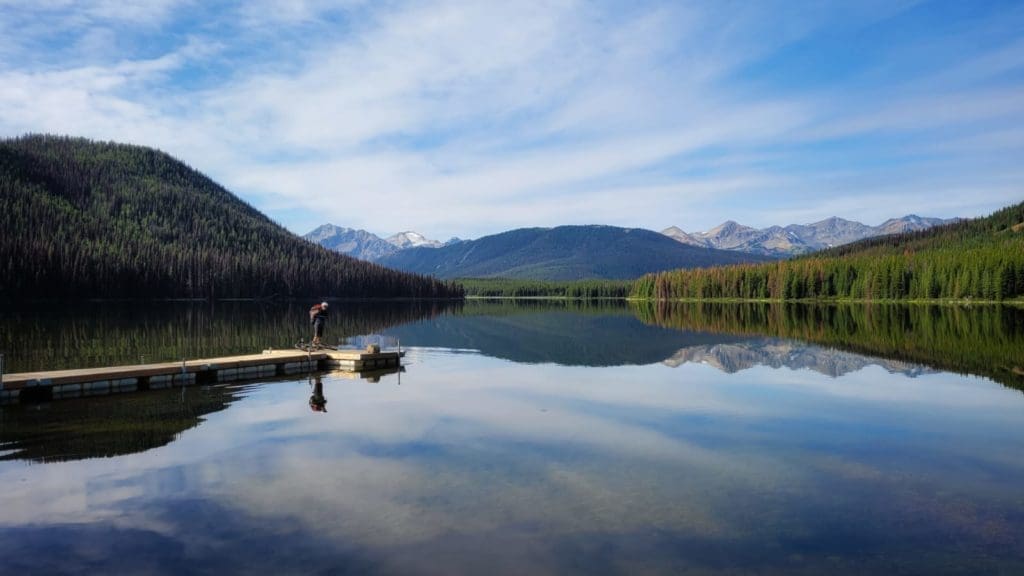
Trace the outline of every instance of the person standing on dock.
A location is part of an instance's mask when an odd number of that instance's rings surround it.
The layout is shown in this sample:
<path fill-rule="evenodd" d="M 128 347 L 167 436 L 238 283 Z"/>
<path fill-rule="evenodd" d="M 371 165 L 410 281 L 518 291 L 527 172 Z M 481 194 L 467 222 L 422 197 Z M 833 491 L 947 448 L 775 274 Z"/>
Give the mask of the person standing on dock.
<path fill-rule="evenodd" d="M 313 305 L 309 312 L 310 320 L 313 330 L 312 346 L 320 346 L 323 333 L 327 318 L 328 303 L 326 301 L 319 304 Z"/>

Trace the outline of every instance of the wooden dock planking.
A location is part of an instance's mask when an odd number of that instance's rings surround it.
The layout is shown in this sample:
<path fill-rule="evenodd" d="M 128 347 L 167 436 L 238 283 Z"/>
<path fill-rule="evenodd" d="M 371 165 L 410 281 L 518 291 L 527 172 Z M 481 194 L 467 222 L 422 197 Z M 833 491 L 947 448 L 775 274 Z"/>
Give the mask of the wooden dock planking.
<path fill-rule="evenodd" d="M 265 363 L 269 359 L 275 361 L 282 360 L 287 361 L 294 357 L 297 361 L 306 359 L 308 354 L 299 352 L 291 353 L 274 351 L 265 355 L 259 354 L 227 357 L 212 359 L 186 360 L 183 367 L 183 362 L 172 362 L 122 366 L 4 374 L 4 389 L 14 389 L 39 385 L 78 383 L 91 381 L 139 377 L 168 374 L 193 373 L 211 369 L 232 368 Z"/>
<path fill-rule="evenodd" d="M 23 390 L 36 389 L 32 392 L 53 398 L 76 397 L 151 388 L 164 388 L 175 385 L 193 385 L 199 383 L 229 382 L 309 372 L 329 368 L 337 368 L 348 371 L 359 371 L 400 367 L 402 352 L 382 352 L 374 353 L 357 350 L 320 350 L 312 353 L 299 350 L 267 350 L 260 354 L 256 354 L 149 364 L 7 374 L 3 375 L 3 387 L 0 391 L 0 402 L 9 402 L 18 400 Z"/>

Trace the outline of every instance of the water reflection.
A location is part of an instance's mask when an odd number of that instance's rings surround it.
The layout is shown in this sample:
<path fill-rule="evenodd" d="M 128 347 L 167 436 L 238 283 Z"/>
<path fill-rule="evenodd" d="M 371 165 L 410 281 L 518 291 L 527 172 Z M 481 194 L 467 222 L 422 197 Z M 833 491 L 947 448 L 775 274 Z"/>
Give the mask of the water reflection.
<path fill-rule="evenodd" d="M 732 375 L 697 364 L 604 368 L 518 364 L 478 355 L 439 355 L 409 371 L 409 386 L 382 386 L 324 375 L 322 383 L 340 403 L 311 419 L 307 379 L 247 388 L 236 403 L 162 448 L 128 457 L 32 467 L 1 463 L 0 569 L 49 573 L 142 572 L 168 575 L 202 570 L 223 573 L 584 573 L 689 572 L 714 573 L 1011 573 L 1022 566 L 1019 482 L 1024 476 L 1024 413 L 1018 393 L 948 374 L 926 374 L 913 379 L 872 367 L 832 380 L 812 371 L 746 370 Z"/>
<path fill-rule="evenodd" d="M 1013 306 L 974 306 L 876 305 L 850 304 L 822 305 L 750 303 L 746 304 L 644 302 L 632 304 L 634 313 L 647 324 L 687 331 L 695 330 L 735 336 L 758 335 L 800 340 L 879 358 L 925 365 L 938 369 L 984 376 L 1011 387 L 1024 390 L 1024 308 Z"/>
<path fill-rule="evenodd" d="M 308 304 L 304 303 L 230 302 L 197 303 L 189 302 L 96 302 L 57 307 L 0 308 L 0 353 L 5 354 L 5 372 L 20 372 L 172 361 L 254 353 L 267 348 L 291 348 L 297 340 L 309 338 Z M 391 326 L 434 316 L 461 304 L 441 301 L 411 302 L 334 302 L 325 342 L 337 343 L 350 336 L 378 332 Z"/>
<path fill-rule="evenodd" d="M 449 308 L 426 305 L 368 306 L 363 310 L 341 306 L 333 321 L 341 334 L 367 326 L 375 328 L 407 320 L 414 321 L 384 330 L 384 337 L 413 347 L 408 360 L 422 365 L 437 360 L 424 350 L 475 350 L 482 355 L 527 364 L 548 363 L 563 366 L 605 367 L 660 364 L 676 368 L 691 364 L 711 366 L 729 374 L 762 367 L 809 370 L 835 378 L 879 366 L 888 373 L 916 377 L 949 370 L 986 376 L 1019 389 L 1024 388 L 1024 315 L 1020 309 L 997 307 L 794 306 L 771 304 L 642 304 L 606 303 L 598 308 L 570 302 L 472 302 Z M 237 397 L 235 387 L 191 389 L 179 399 L 177 391 L 149 392 L 119 397 L 86 399 L 4 408 L 0 422 L 0 459 L 25 459 L 42 462 L 128 454 L 166 445 L 183 431 L 198 425 L 206 414 L 223 409 Z M 191 305 L 184 307 L 185 325 L 167 324 L 173 346 L 188 346 L 189 318 L 202 319 L 215 337 L 229 331 L 228 318 L 264 318 L 238 333 L 246 336 L 227 345 L 239 347 L 282 330 L 280 319 L 290 317 L 291 308 L 269 309 L 251 304 L 227 307 L 227 314 L 202 315 Z M 392 368 L 357 374 L 342 372 L 330 376 L 376 382 L 392 376 L 401 384 L 401 370 Z M 308 407 L 314 412 L 327 413 L 321 375 L 309 382 Z M 150 335 L 149 346 L 160 338 Z M 123 353 L 110 346 L 111 355 Z"/>
<path fill-rule="evenodd" d="M 24 450 L 0 462 L 0 573 L 411 573 L 415 574 L 716 573 L 722 574 L 1019 573 L 1024 569 L 1024 524 L 1020 489 L 1024 468 L 1024 396 L 986 380 L 922 366 L 900 356 L 924 356 L 922 338 L 883 330 L 873 337 L 860 329 L 897 323 L 922 331 L 926 320 L 946 337 L 973 333 L 996 349 L 1019 341 L 1005 321 L 962 314 L 870 311 L 789 311 L 756 306 L 715 316 L 704 309 L 646 310 L 621 307 L 591 310 L 469 303 L 460 310 L 388 330 L 409 347 L 409 371 L 378 374 L 379 383 L 338 372 L 247 386 L 186 390 L 222 396 L 223 409 L 193 410 L 194 422 L 138 453 L 57 463 Z M 52 419 L 115 433 L 132 430 L 136 411 L 104 405 L 155 399 L 147 414 L 180 413 L 182 397 L 146 394 L 57 402 L 40 410 L 67 410 Z M 52 423 L 44 417 L 6 428 L 15 407 L 3 408 L 2 435 L 8 449 Z M 893 354 L 860 355 L 855 348 L 890 348 Z M 39 446 L 60 441 L 40 433 Z M 59 432 L 70 437 L 81 433 L 69 425 Z"/>
<path fill-rule="evenodd" d="M 384 334 L 409 346 L 477 351 L 488 356 L 523 363 L 551 363 L 568 366 L 612 366 L 653 364 L 669 358 L 679 349 L 690 346 L 740 342 L 750 337 L 742 335 L 716 334 L 658 326 L 640 321 L 624 301 L 610 301 L 597 305 L 568 301 L 477 301 L 468 302 L 458 310 L 432 319 L 405 324 L 385 330 Z"/>
<path fill-rule="evenodd" d="M 409 345 L 472 351 L 517 362 L 589 366 L 645 365 L 660 362 L 679 363 L 689 352 L 727 368 L 734 362 L 819 369 L 835 376 L 873 363 L 906 374 L 945 370 L 984 376 L 1011 387 L 1024 390 L 1024 308 L 1009 306 L 966 307 L 844 304 L 824 305 L 761 303 L 606 303 L 596 308 L 577 303 L 500 302 L 472 301 L 455 311 L 430 320 L 399 325 L 384 333 Z M 778 348 L 785 339 L 787 349 Z"/>
<path fill-rule="evenodd" d="M 166 445 L 178 438 L 181 433 L 202 423 L 207 415 L 225 409 L 238 398 L 238 387 L 216 386 L 158 390 L 113 396 L 73 399 L 47 403 L 3 406 L 0 416 L 0 460 L 28 460 L 42 463 L 115 456 L 139 452 Z"/>
<path fill-rule="evenodd" d="M 310 409 L 314 412 L 326 413 L 327 412 L 326 408 L 327 400 L 324 395 L 323 389 L 322 376 L 318 374 L 314 377 L 313 389 L 312 394 L 309 399 L 309 403 Z"/>
<path fill-rule="evenodd" d="M 663 362 L 666 366 L 677 367 L 687 363 L 696 363 L 709 365 L 729 374 L 762 366 L 800 370 L 808 369 L 832 377 L 838 377 L 873 366 L 881 367 L 891 374 L 901 374 L 910 377 L 934 373 L 938 371 L 919 364 L 860 355 L 832 348 L 827 348 L 806 344 L 799 341 L 768 338 L 736 343 L 695 346 L 681 349 Z"/>
<path fill-rule="evenodd" d="M 606 301 L 596 304 L 560 301 L 470 301 L 466 302 L 338 303 L 327 332 L 331 343 L 383 332 L 390 342 L 416 347 L 467 350 L 516 362 L 585 366 L 645 365 L 679 359 L 681 350 L 736 345 L 732 355 L 762 337 L 799 341 L 909 365 L 898 370 L 913 370 L 913 365 L 985 376 L 1012 387 L 1024 390 L 1024 308 L 1008 306 L 953 307 L 949 306 L 665 303 Z M 6 372 L 140 363 L 247 353 L 268 348 L 288 348 L 308 330 L 305 305 L 231 302 L 212 305 L 189 303 L 130 304 L 100 303 L 56 312 L 50 308 L 0 311 L 0 352 L 5 354 Z M 778 359 L 765 359 L 769 364 L 782 365 Z"/>
<path fill-rule="evenodd" d="M 205 422 L 210 414 L 224 410 L 246 394 L 254 385 L 275 386 L 282 378 L 243 385 L 229 384 L 144 391 L 135 393 L 70 399 L 42 403 L 16 404 L 0 407 L 0 460 L 25 460 L 40 463 L 48 463 L 111 457 L 142 452 L 167 445 L 178 439 L 182 433 Z M 327 414 L 327 403 L 323 379 L 349 380 L 372 384 L 388 377 L 395 377 L 398 384 L 403 368 L 391 367 L 361 372 L 340 371 L 310 374 L 305 392 L 311 412 Z"/>

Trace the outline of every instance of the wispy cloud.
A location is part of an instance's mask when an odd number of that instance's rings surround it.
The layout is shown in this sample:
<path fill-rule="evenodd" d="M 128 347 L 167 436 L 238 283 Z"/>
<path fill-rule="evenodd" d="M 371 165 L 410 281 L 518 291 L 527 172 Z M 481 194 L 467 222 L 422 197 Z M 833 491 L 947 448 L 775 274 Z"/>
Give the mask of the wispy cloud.
<path fill-rule="evenodd" d="M 1024 196 L 1011 182 L 1018 174 L 1009 159 L 1022 156 L 1022 141 L 1011 129 L 1024 121 L 1024 47 L 1005 20 L 1024 22 L 1024 13 L 1002 8 L 963 10 L 913 3 L 863 3 L 796 10 L 790 5 L 655 4 L 636 7 L 557 0 L 486 5 L 458 0 L 423 3 L 283 2 L 268 0 L 222 10 L 188 1 L 131 4 L 46 2 L 25 6 L 0 0 L 0 134 L 46 131 L 133 142 L 165 149 L 199 168 L 300 233 L 326 220 L 383 233 L 412 228 L 437 237 L 482 235 L 513 227 L 590 221 L 659 229 L 670 224 L 703 230 L 728 217 L 755 225 L 786 224 L 773 218 L 821 219 L 832 214 L 871 221 L 912 211 L 944 216 L 980 214 Z M 939 63 L 921 56 L 921 46 L 942 57 Z M 947 184 L 936 187 L 931 173 L 941 173 Z M 836 34 L 854 44 L 837 48 Z M 864 42 L 864 57 L 848 55 Z"/>

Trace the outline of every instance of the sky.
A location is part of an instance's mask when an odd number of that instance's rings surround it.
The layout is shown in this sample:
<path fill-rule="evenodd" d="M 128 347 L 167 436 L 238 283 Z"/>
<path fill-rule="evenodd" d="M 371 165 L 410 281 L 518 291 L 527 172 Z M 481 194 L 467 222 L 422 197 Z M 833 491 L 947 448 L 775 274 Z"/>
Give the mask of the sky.
<path fill-rule="evenodd" d="M 298 235 L 327 222 L 386 235 L 412 229 L 435 239 L 472 238 L 520 227 L 592 224 L 705 231 L 728 219 L 758 227 L 814 222 L 834 215 L 874 225 L 901 215 L 972 218 L 1024 199 L 1024 2 L 862 0 L 846 2 L 746 1 L 683 2 L 463 1 L 256 0 L 237 4 L 205 0 L 0 0 L 0 138 L 32 133 L 66 134 L 160 148 L 203 172 Z"/>

